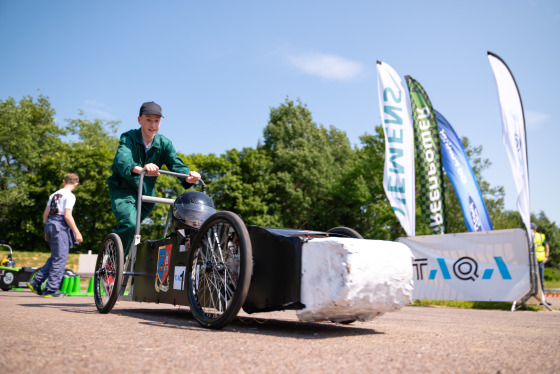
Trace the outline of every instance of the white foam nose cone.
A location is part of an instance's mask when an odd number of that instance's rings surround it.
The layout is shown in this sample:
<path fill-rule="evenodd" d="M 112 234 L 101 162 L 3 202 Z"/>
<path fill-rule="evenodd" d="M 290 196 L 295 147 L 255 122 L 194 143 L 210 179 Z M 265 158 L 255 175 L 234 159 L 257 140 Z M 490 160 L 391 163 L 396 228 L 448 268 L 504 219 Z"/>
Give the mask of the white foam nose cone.
<path fill-rule="evenodd" d="M 401 243 L 377 240 L 367 240 L 344 238 L 317 238 L 304 243 L 302 249 L 302 266 L 301 299 L 306 308 L 297 311 L 297 318 L 303 321 L 316 321 L 329 320 L 335 322 L 341 322 L 354 320 L 368 321 L 386 312 L 397 310 L 411 303 L 413 290 L 413 273 L 412 264 L 413 256 L 408 246 Z"/>

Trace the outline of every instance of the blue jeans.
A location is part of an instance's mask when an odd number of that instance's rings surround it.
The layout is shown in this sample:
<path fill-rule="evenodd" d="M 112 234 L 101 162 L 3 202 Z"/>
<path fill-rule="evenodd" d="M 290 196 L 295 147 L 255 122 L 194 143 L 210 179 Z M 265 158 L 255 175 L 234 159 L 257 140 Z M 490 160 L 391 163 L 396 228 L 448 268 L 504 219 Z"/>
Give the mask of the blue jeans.
<path fill-rule="evenodd" d="M 69 249 L 73 246 L 72 232 L 65 220 L 64 216 L 58 215 L 56 216 L 49 216 L 44 228 L 47 242 L 51 250 L 51 255 L 47 261 L 33 279 L 34 282 L 40 286 L 47 279 L 45 291 L 50 292 L 57 291 L 61 285 L 69 253 Z"/>
<path fill-rule="evenodd" d="M 538 266 L 541 283 L 543 293 L 544 295 L 544 273 L 545 263 L 543 262 L 538 262 Z"/>

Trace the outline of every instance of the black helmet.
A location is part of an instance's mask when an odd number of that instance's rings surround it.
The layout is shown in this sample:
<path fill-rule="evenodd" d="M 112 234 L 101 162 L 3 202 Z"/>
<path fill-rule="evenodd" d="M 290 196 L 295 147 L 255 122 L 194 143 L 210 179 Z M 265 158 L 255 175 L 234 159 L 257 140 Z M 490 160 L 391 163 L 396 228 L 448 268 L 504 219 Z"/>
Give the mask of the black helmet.
<path fill-rule="evenodd" d="M 189 229 L 199 229 L 200 227 L 206 219 L 216 212 L 212 199 L 207 195 L 198 191 L 189 191 L 182 194 L 175 200 L 173 208 L 173 220 L 174 226 L 178 229 L 182 228 Z"/>

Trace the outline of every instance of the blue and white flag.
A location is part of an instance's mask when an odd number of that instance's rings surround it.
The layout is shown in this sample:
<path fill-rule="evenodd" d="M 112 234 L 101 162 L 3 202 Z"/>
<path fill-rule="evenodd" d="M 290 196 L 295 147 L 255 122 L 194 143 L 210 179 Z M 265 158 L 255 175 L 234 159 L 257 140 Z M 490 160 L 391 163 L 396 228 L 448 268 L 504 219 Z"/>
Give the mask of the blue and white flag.
<path fill-rule="evenodd" d="M 441 145 L 443 166 L 453 186 L 461 206 L 468 231 L 491 231 L 493 228 L 478 184 L 466 153 L 459 138 L 447 120 L 439 112 L 435 111 L 439 132 Z"/>

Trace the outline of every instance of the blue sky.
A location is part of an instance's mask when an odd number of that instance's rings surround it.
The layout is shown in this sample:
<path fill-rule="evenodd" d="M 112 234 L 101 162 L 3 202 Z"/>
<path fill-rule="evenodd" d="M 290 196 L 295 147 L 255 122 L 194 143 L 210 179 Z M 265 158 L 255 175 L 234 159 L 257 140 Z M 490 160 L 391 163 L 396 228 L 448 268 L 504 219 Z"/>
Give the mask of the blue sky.
<path fill-rule="evenodd" d="M 380 119 L 377 90 L 376 61 L 381 60 L 392 66 L 401 76 L 410 75 L 422 84 L 436 109 L 446 117 L 459 135 L 468 137 L 473 145 L 483 147 L 482 155 L 493 163 L 483 176 L 493 185 L 506 187 L 506 208 L 514 209 L 517 194 L 502 139 L 497 91 L 486 51 L 492 51 L 504 59 L 512 71 L 520 90 L 526 117 L 532 213 L 544 211 L 549 218 L 560 225 L 560 197 L 556 191 L 560 183 L 560 120 L 558 112 L 560 77 L 560 2 L 552 0 L 418 1 L 250 1 L 28 1 L 0 0 L 0 101 L 12 97 L 19 101 L 24 96 L 48 95 L 60 125 L 84 112 L 87 118 L 121 121 L 119 132 L 137 127 L 137 113 L 142 102 L 154 100 L 163 106 L 164 118 L 160 132 L 173 140 L 177 150 L 183 153 L 221 154 L 228 149 L 256 146 L 268 121 L 269 111 L 289 98 L 302 100 L 312 113 L 315 122 L 345 131 L 353 144 L 359 146 L 359 135 L 373 132 Z"/>

